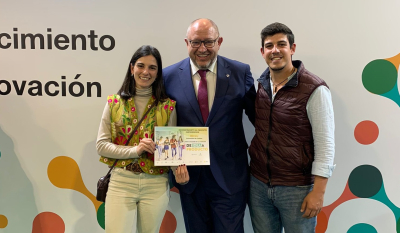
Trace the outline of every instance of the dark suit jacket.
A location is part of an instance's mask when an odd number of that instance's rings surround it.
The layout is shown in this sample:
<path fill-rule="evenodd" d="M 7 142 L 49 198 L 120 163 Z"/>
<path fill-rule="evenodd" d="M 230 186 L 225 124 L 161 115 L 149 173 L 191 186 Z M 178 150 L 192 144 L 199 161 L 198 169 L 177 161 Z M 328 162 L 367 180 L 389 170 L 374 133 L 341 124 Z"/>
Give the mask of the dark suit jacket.
<path fill-rule="evenodd" d="M 252 76 L 249 65 L 220 56 L 217 57 L 217 76 L 215 98 L 207 121 L 204 124 L 193 86 L 190 64 L 190 58 L 185 59 L 164 69 L 163 74 L 164 83 L 167 94 L 171 99 L 176 100 L 177 122 L 177 126 L 209 126 L 210 152 L 210 168 L 215 179 L 220 187 L 229 194 L 233 194 L 248 187 L 248 163 L 247 150 L 248 146 L 245 138 L 242 121 L 243 108 L 251 121 L 254 125 L 255 113 L 254 105 L 256 93 Z M 184 185 L 178 185 L 172 176 L 171 179 L 179 190 L 189 194 L 192 192 L 197 185 L 201 168 L 198 166 L 188 166 L 190 180 L 188 184 Z"/>

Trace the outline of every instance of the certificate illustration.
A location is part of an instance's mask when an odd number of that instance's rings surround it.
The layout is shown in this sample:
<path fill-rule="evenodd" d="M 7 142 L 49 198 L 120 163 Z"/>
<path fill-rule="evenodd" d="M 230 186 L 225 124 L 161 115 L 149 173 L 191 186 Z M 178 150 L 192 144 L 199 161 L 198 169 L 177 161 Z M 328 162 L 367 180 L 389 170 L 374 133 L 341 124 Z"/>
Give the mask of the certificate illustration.
<path fill-rule="evenodd" d="M 154 156 L 154 162 L 155 166 L 177 166 L 181 164 L 192 165 L 210 165 L 209 144 L 209 140 L 208 127 L 155 127 L 155 133 L 154 138 L 156 145 L 156 150 Z"/>

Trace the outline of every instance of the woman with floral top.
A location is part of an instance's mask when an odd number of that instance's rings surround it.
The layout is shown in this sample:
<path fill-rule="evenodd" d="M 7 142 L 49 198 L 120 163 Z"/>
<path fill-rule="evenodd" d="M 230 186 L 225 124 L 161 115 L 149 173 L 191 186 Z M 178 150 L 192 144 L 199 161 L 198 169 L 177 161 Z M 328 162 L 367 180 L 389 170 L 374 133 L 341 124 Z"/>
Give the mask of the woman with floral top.
<path fill-rule="evenodd" d="M 175 101 L 168 98 L 165 93 L 162 77 L 162 67 L 161 56 L 156 48 L 147 45 L 139 48 L 132 57 L 124 80 L 118 94 L 110 95 L 103 113 L 97 139 L 97 149 L 101 161 L 111 167 L 117 159 L 115 167 L 112 171 L 105 206 L 105 233 L 121 233 L 132 232 L 147 233 L 158 232 L 167 207 L 169 196 L 168 171 L 169 167 L 154 166 L 154 156 L 155 146 L 154 139 L 154 126 L 176 126 Z M 185 165 L 181 165 L 174 171 L 177 182 L 184 183 L 190 179 Z M 132 132 L 144 114 L 149 108 L 150 110 L 135 132 Z M 125 145 L 130 135 L 134 135 L 127 146 Z"/>

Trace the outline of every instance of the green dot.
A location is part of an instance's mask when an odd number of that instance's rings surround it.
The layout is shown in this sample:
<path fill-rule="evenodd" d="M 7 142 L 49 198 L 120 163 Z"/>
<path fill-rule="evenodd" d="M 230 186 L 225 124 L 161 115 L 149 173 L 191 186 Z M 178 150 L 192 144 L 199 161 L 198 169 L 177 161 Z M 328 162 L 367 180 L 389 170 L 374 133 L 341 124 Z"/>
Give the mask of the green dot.
<path fill-rule="evenodd" d="M 376 167 L 369 165 L 362 165 L 355 168 L 351 173 L 348 181 L 351 192 L 356 196 L 362 198 L 369 198 L 377 194 L 381 188 L 383 183 L 382 176 L 380 172 Z"/>
<path fill-rule="evenodd" d="M 388 92 L 396 85 L 398 73 L 396 68 L 391 62 L 382 59 L 378 59 L 370 62 L 365 67 L 362 73 L 362 81 L 365 88 L 370 92 L 376 94 L 383 94 Z"/>
<path fill-rule="evenodd" d="M 396 232 L 399 233 L 400 233 L 400 217 L 398 220 L 397 218 L 396 227 Z"/>
<path fill-rule="evenodd" d="M 364 223 L 360 223 L 355 225 L 354 225 L 346 232 L 349 233 L 377 233 L 377 230 L 372 226 L 368 224 Z"/>
<path fill-rule="evenodd" d="M 97 212 L 97 220 L 99 225 L 104 229 L 105 229 L 105 203 L 102 203 L 99 208 Z"/>

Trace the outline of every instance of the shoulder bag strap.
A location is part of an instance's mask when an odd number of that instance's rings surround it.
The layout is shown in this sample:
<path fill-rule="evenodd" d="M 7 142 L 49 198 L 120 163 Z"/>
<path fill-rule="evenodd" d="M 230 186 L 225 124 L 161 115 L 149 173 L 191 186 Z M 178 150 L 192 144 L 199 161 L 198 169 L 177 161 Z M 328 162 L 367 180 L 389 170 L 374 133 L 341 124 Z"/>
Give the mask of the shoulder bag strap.
<path fill-rule="evenodd" d="M 127 146 L 132 138 L 134 134 L 134 133 L 140 125 L 145 118 L 146 116 L 155 105 L 156 101 L 155 103 L 154 101 L 150 108 L 149 107 L 147 111 L 146 111 L 141 119 L 136 125 L 132 132 L 132 133 L 129 137 L 126 143 L 125 142 L 125 146 Z M 107 174 L 108 175 L 116 164 L 118 160 L 117 158 L 114 163 L 110 169 Z"/>

